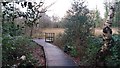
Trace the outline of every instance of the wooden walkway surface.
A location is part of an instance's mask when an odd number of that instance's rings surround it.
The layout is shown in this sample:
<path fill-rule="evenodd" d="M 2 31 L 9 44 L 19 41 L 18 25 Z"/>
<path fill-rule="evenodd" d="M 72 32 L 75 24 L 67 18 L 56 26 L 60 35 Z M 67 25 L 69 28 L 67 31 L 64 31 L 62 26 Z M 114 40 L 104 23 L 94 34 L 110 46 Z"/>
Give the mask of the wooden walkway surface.
<path fill-rule="evenodd" d="M 33 41 L 42 46 L 43 46 L 43 48 L 45 52 L 46 61 L 46 65 L 49 67 L 56 66 L 70 66 L 68 67 L 73 68 L 77 66 L 75 62 L 67 55 L 60 49 L 56 46 L 52 44 L 45 42 L 45 40 L 43 39 L 33 39 Z"/>

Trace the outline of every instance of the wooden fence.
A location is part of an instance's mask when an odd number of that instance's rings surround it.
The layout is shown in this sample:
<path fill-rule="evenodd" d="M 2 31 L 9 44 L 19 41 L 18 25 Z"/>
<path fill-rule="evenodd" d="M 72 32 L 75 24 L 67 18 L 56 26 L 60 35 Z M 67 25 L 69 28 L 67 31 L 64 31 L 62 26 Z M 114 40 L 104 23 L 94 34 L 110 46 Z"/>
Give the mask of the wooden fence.
<path fill-rule="evenodd" d="M 45 42 L 53 43 L 54 41 L 55 33 L 45 33 Z"/>

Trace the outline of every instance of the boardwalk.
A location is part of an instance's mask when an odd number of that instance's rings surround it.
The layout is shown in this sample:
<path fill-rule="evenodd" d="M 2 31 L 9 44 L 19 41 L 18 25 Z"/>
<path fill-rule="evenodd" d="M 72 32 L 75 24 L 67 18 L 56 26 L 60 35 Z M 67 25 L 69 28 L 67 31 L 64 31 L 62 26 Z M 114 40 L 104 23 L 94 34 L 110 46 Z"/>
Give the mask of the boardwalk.
<path fill-rule="evenodd" d="M 46 64 L 48 67 L 57 66 L 70 66 L 72 68 L 76 66 L 75 62 L 69 57 L 61 50 L 56 46 L 53 45 L 49 43 L 46 43 L 44 39 L 33 39 L 33 41 L 42 46 L 43 46 L 45 53 L 46 60 Z"/>

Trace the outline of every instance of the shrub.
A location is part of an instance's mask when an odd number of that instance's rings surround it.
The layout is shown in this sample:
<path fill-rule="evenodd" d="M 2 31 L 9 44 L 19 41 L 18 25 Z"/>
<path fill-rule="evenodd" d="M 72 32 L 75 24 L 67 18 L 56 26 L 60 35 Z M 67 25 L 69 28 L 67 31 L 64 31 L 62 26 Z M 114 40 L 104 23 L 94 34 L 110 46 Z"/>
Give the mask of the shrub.
<path fill-rule="evenodd" d="M 120 49 L 120 45 L 119 47 L 120 43 L 120 35 L 113 35 L 113 38 L 115 42 L 114 46 L 110 49 L 111 53 L 111 56 L 107 56 L 106 59 L 107 65 L 109 66 L 113 66 L 120 67 L 120 51 L 119 53 Z"/>
<path fill-rule="evenodd" d="M 3 38 L 2 49 L 2 56 L 3 54 L 2 60 L 3 58 L 3 64 L 1 65 L 6 66 L 10 66 L 10 67 L 14 65 L 15 64 L 21 63 L 20 64 L 20 65 L 24 65 L 22 64 L 27 65 L 28 62 L 32 64 L 33 65 L 35 65 L 34 61 L 36 60 L 34 59 L 33 58 L 33 57 L 31 53 L 33 53 L 29 50 L 32 48 L 33 48 L 34 44 L 30 44 L 32 43 L 31 39 L 30 41 L 29 38 L 22 36 L 17 36 L 13 37 L 9 36 L 7 36 Z M 21 61 L 20 58 L 21 56 L 25 55 L 27 59 L 25 61 Z"/>
<path fill-rule="evenodd" d="M 102 38 L 94 37 L 91 38 L 87 40 L 89 40 L 88 44 L 90 45 L 87 47 L 86 54 L 83 58 L 81 62 L 82 64 L 80 65 L 90 65 L 94 64 L 95 60 L 94 60 L 98 51 L 101 47 L 103 45 L 102 42 Z M 105 58 L 107 66 L 117 66 L 115 67 L 119 66 L 120 68 L 120 58 L 119 60 L 120 56 L 120 51 L 119 53 L 120 49 L 120 45 L 119 47 L 120 41 L 120 35 L 113 35 L 113 38 L 115 42 L 113 47 L 110 49 L 110 53 L 112 53 L 108 56 L 105 57 L 107 58 Z"/>

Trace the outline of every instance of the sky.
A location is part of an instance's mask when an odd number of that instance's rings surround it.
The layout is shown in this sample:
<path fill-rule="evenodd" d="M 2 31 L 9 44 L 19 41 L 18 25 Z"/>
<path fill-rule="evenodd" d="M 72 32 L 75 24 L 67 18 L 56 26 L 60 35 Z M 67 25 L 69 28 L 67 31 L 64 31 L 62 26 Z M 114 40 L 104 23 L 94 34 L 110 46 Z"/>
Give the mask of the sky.
<path fill-rule="evenodd" d="M 45 4 L 47 4 L 47 5 L 51 3 L 55 2 L 55 4 L 51 6 L 48 10 L 50 10 L 46 13 L 50 16 L 55 15 L 55 16 L 59 16 L 60 18 L 64 17 L 64 16 L 66 12 L 71 6 L 71 4 L 72 0 L 45 0 Z M 104 15 L 104 11 L 105 13 L 104 7 L 104 3 L 103 5 L 104 1 L 105 0 L 86 0 L 88 7 L 90 10 L 96 9 L 97 6 L 97 8 L 100 12 L 100 15 L 103 19 Z"/>
<path fill-rule="evenodd" d="M 26 0 L 27 1 L 32 1 L 32 2 L 36 1 L 38 3 L 41 1 L 45 2 L 44 3 L 44 6 L 48 6 L 53 3 L 54 3 L 48 10 L 46 13 L 46 14 L 51 17 L 54 16 L 52 15 L 57 16 L 61 18 L 65 16 L 63 15 L 65 15 L 67 10 L 71 8 L 71 4 L 73 0 Z M 95 10 L 97 8 L 99 10 L 100 14 L 101 17 L 104 18 L 105 9 L 104 8 L 104 2 L 107 1 L 115 1 L 113 0 L 86 0 L 86 4 L 90 10 Z M 25 8 L 23 9 L 21 10 L 23 10 L 27 9 Z"/>
<path fill-rule="evenodd" d="M 49 4 L 55 2 L 55 4 L 52 5 L 50 8 L 49 8 L 47 13 L 49 16 L 52 16 L 52 15 L 59 16 L 61 18 L 61 17 L 64 17 L 65 14 L 68 9 L 71 7 L 71 0 L 51 0 L 51 3 L 50 0 L 46 0 L 46 4 L 48 4 L 49 3 Z M 54 1 L 52 2 L 52 1 Z M 50 2 L 50 3 L 49 2 Z"/>
<path fill-rule="evenodd" d="M 45 2 L 44 3 L 44 6 L 49 6 L 50 4 L 54 3 L 48 10 L 46 13 L 48 16 L 52 17 L 54 15 L 55 16 L 59 16 L 57 17 L 61 18 L 65 16 L 67 10 L 71 8 L 71 3 L 74 1 L 72 0 L 26 0 L 29 1 L 34 1 L 32 2 L 36 1 L 38 3 L 41 1 Z M 100 13 L 100 15 L 103 19 L 104 17 L 105 10 L 104 7 L 104 2 L 107 1 L 115 1 L 113 0 L 86 0 L 86 4 L 88 8 L 88 9 L 93 10 L 95 10 L 97 8 Z"/>
<path fill-rule="evenodd" d="M 41 0 L 44 1 L 45 2 L 45 6 L 47 6 L 53 3 L 56 3 L 54 4 L 50 7 L 46 13 L 48 16 L 54 16 L 52 15 L 57 16 L 61 17 L 60 18 L 64 17 L 64 16 L 66 12 L 71 6 L 72 0 Z M 104 17 L 105 8 L 104 10 L 104 4 L 103 4 L 105 0 L 86 0 L 87 4 L 89 9 L 92 10 L 96 9 L 97 6 L 97 8 L 100 12 L 100 15 L 103 19 Z M 39 2 L 40 0 L 27 0 L 30 1 L 34 1 Z M 106 1 L 107 1 L 108 0 L 106 0 Z"/>
<path fill-rule="evenodd" d="M 100 13 L 100 15 L 103 19 L 105 11 L 104 6 L 104 0 L 87 0 L 88 2 L 88 7 L 91 11 L 92 10 L 97 8 Z"/>

